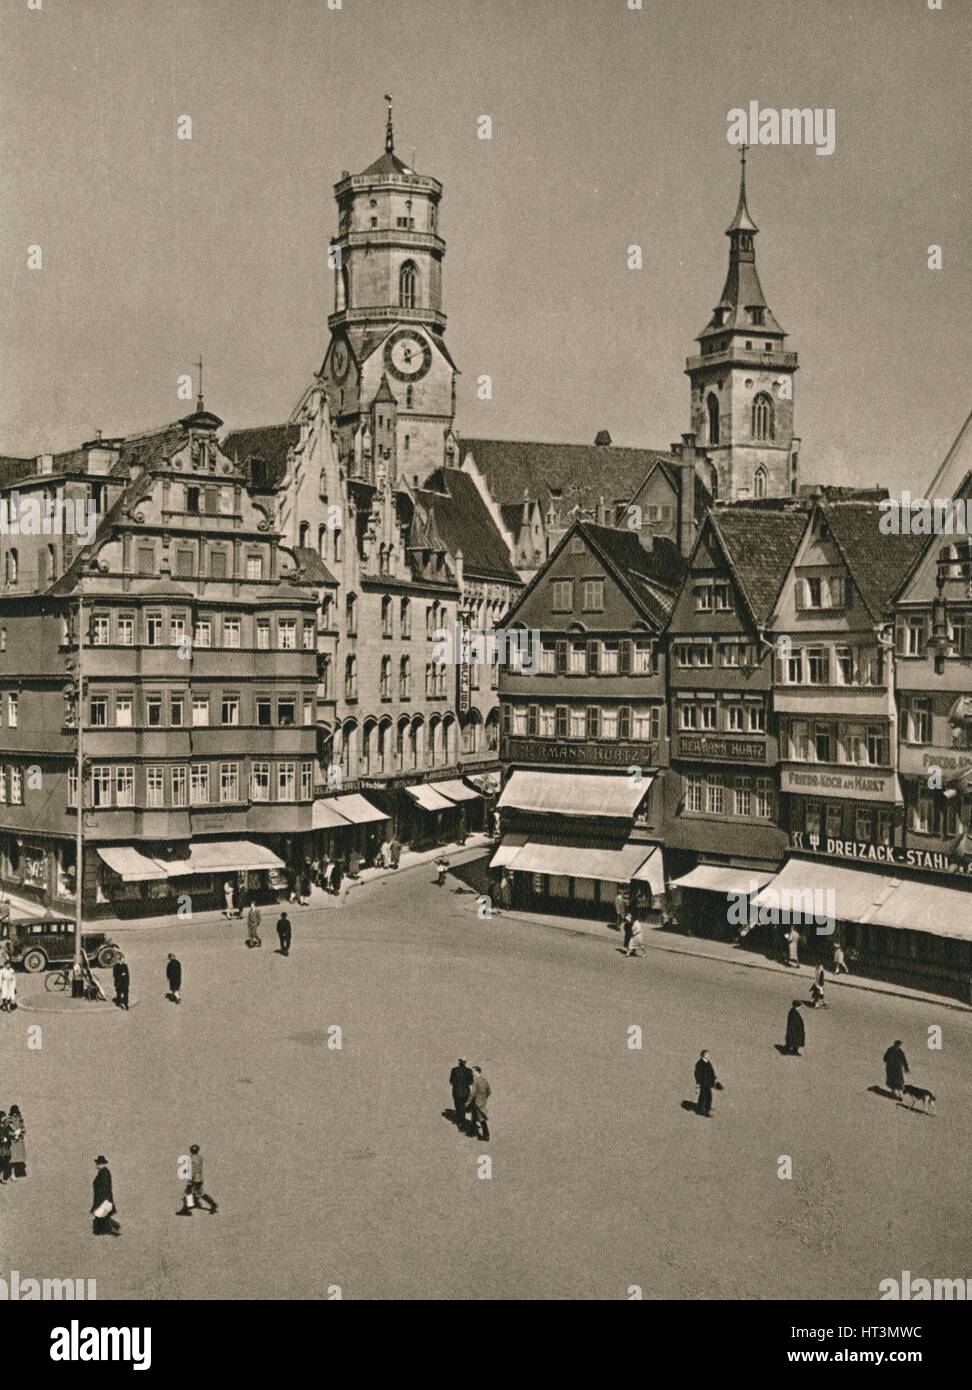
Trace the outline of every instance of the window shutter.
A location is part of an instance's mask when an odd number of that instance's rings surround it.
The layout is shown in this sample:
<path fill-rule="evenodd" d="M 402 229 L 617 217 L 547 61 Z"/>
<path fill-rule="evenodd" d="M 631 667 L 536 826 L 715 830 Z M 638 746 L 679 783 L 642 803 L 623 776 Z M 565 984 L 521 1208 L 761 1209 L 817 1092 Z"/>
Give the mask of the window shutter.
<path fill-rule="evenodd" d="M 568 667 L 568 645 L 565 639 L 556 641 L 556 674 L 566 674 Z"/>
<path fill-rule="evenodd" d="M 803 611 L 809 606 L 808 602 L 806 580 L 798 579 L 795 583 L 795 601 L 797 610 Z"/>
<path fill-rule="evenodd" d="M 631 640 L 622 640 L 620 644 L 619 655 L 619 674 L 631 674 L 632 668 L 632 647 L 633 645 Z"/>
<path fill-rule="evenodd" d="M 587 645 L 588 667 L 588 674 L 597 674 L 599 670 L 599 645 L 597 641 L 589 641 Z"/>
<path fill-rule="evenodd" d="M 557 737 L 564 738 L 568 736 L 568 712 L 566 707 L 562 706 L 558 706 L 556 710 L 556 721 Z"/>
<path fill-rule="evenodd" d="M 905 637 L 906 625 L 903 617 L 899 617 L 896 622 L 895 635 L 895 650 L 897 655 L 904 655 L 905 651 Z"/>
<path fill-rule="evenodd" d="M 627 740 L 631 738 L 632 720 L 632 712 L 630 707 L 622 706 L 618 712 L 618 737 L 622 740 Z"/>
<path fill-rule="evenodd" d="M 528 705 L 528 719 L 527 730 L 529 735 L 536 736 L 538 732 L 539 716 L 539 707 L 535 704 Z"/>

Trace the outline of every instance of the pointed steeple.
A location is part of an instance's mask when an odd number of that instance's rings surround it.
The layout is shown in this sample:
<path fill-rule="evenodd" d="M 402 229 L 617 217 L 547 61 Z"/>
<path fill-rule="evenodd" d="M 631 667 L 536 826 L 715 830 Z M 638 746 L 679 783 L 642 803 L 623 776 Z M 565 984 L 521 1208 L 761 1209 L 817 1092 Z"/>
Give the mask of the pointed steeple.
<path fill-rule="evenodd" d="M 746 156 L 749 146 L 744 144 L 741 148 L 741 174 L 739 198 L 734 218 L 727 229 L 726 235 L 732 236 L 734 232 L 741 231 L 755 233 L 759 230 L 749 214 L 746 199 L 746 189 L 745 176 Z"/>
<path fill-rule="evenodd" d="M 770 310 L 760 283 L 755 263 L 754 237 L 759 230 L 749 213 L 746 188 L 746 155 L 748 145 L 741 146 L 741 167 L 739 195 L 735 214 L 725 234 L 730 238 L 729 266 L 722 294 L 710 320 L 699 336 L 700 340 L 732 330 L 756 331 L 776 338 L 783 338 L 783 331 Z"/>

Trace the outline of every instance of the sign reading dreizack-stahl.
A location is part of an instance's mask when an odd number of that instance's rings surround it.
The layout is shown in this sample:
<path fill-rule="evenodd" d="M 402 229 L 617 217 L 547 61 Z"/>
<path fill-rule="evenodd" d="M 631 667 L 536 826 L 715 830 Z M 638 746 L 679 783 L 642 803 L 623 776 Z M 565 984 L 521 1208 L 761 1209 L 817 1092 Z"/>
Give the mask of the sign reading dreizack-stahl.
<path fill-rule="evenodd" d="M 843 859 L 934 872 L 972 875 L 972 860 L 967 864 L 942 852 L 833 838 L 806 832 L 791 832 L 790 843 L 793 850 Z"/>

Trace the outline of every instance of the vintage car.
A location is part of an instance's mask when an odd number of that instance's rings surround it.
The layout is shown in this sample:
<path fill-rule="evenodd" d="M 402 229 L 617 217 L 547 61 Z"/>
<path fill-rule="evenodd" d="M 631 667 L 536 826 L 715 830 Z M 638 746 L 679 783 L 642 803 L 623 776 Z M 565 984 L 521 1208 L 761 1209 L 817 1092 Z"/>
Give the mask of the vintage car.
<path fill-rule="evenodd" d="M 0 956 L 5 953 L 13 965 L 21 964 L 25 971 L 32 973 L 43 971 L 50 965 L 71 964 L 74 955 L 75 923 L 71 918 L 52 918 L 0 919 Z M 83 950 L 90 964 L 105 968 L 112 967 L 121 956 L 120 949 L 105 932 L 85 932 L 82 937 Z"/>

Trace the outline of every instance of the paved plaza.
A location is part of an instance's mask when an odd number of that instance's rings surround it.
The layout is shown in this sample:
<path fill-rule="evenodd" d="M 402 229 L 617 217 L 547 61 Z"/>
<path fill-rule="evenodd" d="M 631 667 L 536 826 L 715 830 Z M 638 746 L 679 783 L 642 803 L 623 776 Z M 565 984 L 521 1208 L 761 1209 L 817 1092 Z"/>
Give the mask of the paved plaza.
<path fill-rule="evenodd" d="M 806 987 L 788 975 L 650 948 L 645 959 L 624 959 L 613 941 L 505 919 L 479 920 L 470 893 L 434 888 L 429 865 L 357 887 L 342 905 L 296 915 L 292 955 L 279 957 L 268 911 L 261 951 L 247 951 L 240 922 L 133 927 L 117 933 L 132 969 L 132 1012 L 37 1009 L 39 980 L 19 977 L 23 1008 L 0 1019 L 1 1107 L 19 1103 L 27 1121 L 29 1178 L 0 1191 L 3 1264 L 25 1276 L 97 1278 L 99 1298 L 323 1298 L 337 1284 L 346 1298 L 623 1298 L 634 1284 L 649 1298 L 875 1298 L 880 1280 L 901 1273 L 961 1277 L 967 1261 L 967 1157 L 971 1140 L 972 1015 L 932 1004 L 854 989 L 834 990 L 829 1010 L 806 1013 L 807 1049 L 800 1059 L 779 1055 L 789 1001 Z M 446 1117 L 449 1071 L 459 1054 L 482 1066 L 492 1086 L 489 1145 L 460 1135 Z M 916 1113 L 869 1089 L 883 1084 L 882 1053 L 901 1037 L 915 1082 L 936 1092 L 937 1115 Z M 176 1219 L 183 1189 L 176 1163 L 199 1142 L 219 1214 Z M 95 1154 L 109 1157 L 122 1237 L 93 1239 L 88 1215 Z M 692 1066 L 705 1046 L 724 1085 L 709 1121 L 693 1112 Z M 170 949 L 184 962 L 183 1003 L 165 1001 L 164 963 Z M 931 1025 L 943 1028 L 942 1051 L 926 1047 Z M 28 1028 L 42 1028 L 40 1050 L 27 1047 Z M 777 1176 L 783 1154 L 792 1158 L 792 1180 Z M 342 1049 L 327 1047 L 331 1026 L 342 1029 Z M 627 1046 L 634 1025 L 643 1031 L 640 1051 Z"/>

